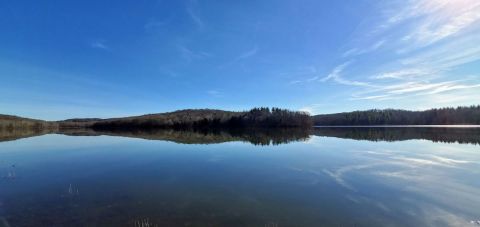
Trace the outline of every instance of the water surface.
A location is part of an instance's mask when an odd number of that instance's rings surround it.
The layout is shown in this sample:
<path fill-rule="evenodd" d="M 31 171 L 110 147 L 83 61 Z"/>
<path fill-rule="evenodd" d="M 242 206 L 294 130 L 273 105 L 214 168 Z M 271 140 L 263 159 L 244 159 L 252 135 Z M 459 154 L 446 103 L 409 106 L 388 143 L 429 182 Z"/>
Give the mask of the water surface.
<path fill-rule="evenodd" d="M 480 154 L 478 129 L 378 129 L 327 128 L 304 132 L 190 132 L 168 131 L 142 132 L 71 132 L 60 134 L 38 133 L 43 135 L 16 133 L 23 136 L 10 136 L 0 144 L 0 224 L 12 226 L 140 226 L 148 222 L 149 226 L 365 226 L 477 226 L 472 221 L 480 219 Z"/>

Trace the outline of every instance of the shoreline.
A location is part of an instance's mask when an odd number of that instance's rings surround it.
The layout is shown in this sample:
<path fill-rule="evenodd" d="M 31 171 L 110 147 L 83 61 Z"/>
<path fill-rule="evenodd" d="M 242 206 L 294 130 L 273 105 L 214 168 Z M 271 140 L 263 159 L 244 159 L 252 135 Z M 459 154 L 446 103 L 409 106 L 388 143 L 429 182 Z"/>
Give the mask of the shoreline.
<path fill-rule="evenodd" d="M 364 128 L 480 128 L 480 125 L 316 125 L 312 127 L 315 128 Z"/>

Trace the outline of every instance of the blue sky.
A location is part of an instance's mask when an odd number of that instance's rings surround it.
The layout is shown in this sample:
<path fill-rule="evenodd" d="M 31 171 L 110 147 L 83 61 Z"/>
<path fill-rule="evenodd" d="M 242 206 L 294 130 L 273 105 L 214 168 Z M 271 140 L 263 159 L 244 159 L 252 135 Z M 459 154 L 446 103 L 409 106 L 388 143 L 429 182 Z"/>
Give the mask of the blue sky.
<path fill-rule="evenodd" d="M 448 0 L 374 1 L 370 0 L 324 1 L 309 0 L 301 1 L 272 0 L 256 1 L 75 1 L 19 1 L 0 2 L 0 113 L 53 120 L 75 117 L 103 117 L 124 116 L 167 111 L 188 108 L 215 108 L 231 110 L 244 110 L 257 106 L 271 106 L 308 111 L 314 114 L 376 108 L 400 108 L 416 110 L 437 107 L 478 104 L 480 99 L 480 0 Z"/>

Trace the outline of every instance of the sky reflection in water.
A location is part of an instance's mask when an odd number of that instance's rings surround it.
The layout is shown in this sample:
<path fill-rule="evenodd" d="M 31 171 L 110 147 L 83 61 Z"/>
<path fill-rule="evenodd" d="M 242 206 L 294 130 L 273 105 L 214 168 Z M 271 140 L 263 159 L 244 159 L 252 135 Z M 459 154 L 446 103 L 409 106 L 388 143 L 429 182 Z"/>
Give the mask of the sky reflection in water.
<path fill-rule="evenodd" d="M 46 135 L 36 137 L 0 143 L 0 213 L 11 226 L 134 226 L 140 221 L 163 226 L 314 226 L 330 225 L 357 226 L 385 225 L 402 226 L 476 226 L 469 221 L 480 219 L 480 163 L 479 146 L 474 144 L 436 143 L 425 140 L 413 140 L 393 142 L 374 142 L 366 140 L 355 140 L 313 135 L 308 140 L 273 146 L 257 146 L 244 142 L 228 142 L 217 144 L 179 144 L 174 142 L 107 136 L 85 136 Z"/>

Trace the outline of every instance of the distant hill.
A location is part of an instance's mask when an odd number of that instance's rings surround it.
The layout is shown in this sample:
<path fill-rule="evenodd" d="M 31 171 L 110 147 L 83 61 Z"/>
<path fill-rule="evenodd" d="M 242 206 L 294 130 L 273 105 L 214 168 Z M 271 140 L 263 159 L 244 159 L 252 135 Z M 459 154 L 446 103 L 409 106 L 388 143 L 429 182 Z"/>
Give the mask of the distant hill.
<path fill-rule="evenodd" d="M 239 112 L 208 109 L 188 109 L 171 112 L 119 118 L 99 119 L 101 118 L 86 118 L 70 119 L 59 121 L 45 121 L 18 117 L 7 115 L 0 115 L 0 129 L 5 128 L 44 128 L 48 127 L 69 128 L 119 129 L 158 128 L 215 128 L 238 127 L 242 128 L 249 127 L 258 127 L 262 128 L 277 127 L 308 127 L 312 126 L 310 117 L 307 113 L 276 108 L 255 108 L 249 111 L 239 111 Z"/>
<path fill-rule="evenodd" d="M 0 114 L 0 130 L 26 129 L 37 130 L 51 128 L 55 128 L 59 125 L 55 122 L 51 122 L 40 120 L 35 119 L 25 118 L 9 115 L 4 115 Z"/>
<path fill-rule="evenodd" d="M 307 113 L 276 108 L 255 108 L 249 111 L 238 112 L 206 109 L 190 109 L 158 114 L 153 114 L 131 117 L 107 119 L 93 122 L 91 127 L 95 129 L 113 129 L 150 128 L 232 128 L 236 128 L 255 127 L 259 128 L 282 127 L 311 127 L 312 125 L 310 117 Z"/>
<path fill-rule="evenodd" d="M 341 113 L 317 115 L 313 116 L 312 118 L 314 125 L 323 126 L 370 125 L 469 125 L 480 125 L 480 105 L 477 106 L 433 109 L 422 111 L 412 111 L 391 109 L 379 110 L 376 109 L 364 111 L 357 111 Z"/>
<path fill-rule="evenodd" d="M 5 141 L 14 140 L 20 138 L 24 138 L 48 133 L 53 132 L 58 130 L 58 124 L 54 122 L 50 122 L 39 120 L 19 117 L 15 116 L 7 115 L 0 115 L 0 142 Z"/>
<path fill-rule="evenodd" d="M 313 125 L 326 126 L 371 125 L 445 125 L 458 124 L 462 125 L 471 124 L 480 125 L 480 106 L 432 109 L 424 111 L 413 111 L 389 109 L 381 110 L 372 110 L 310 116 L 304 112 L 275 108 L 255 108 L 248 111 L 227 111 L 211 109 L 188 109 L 171 112 L 128 117 L 103 119 L 97 118 L 87 118 L 69 119 L 61 121 L 46 121 L 19 117 L 8 115 L 0 115 L 0 130 L 18 130 L 22 129 L 35 130 L 47 129 L 51 131 L 56 129 L 89 128 L 97 130 L 122 130 L 168 128 L 185 129 L 194 128 L 199 129 L 222 128 L 305 128 Z"/>

